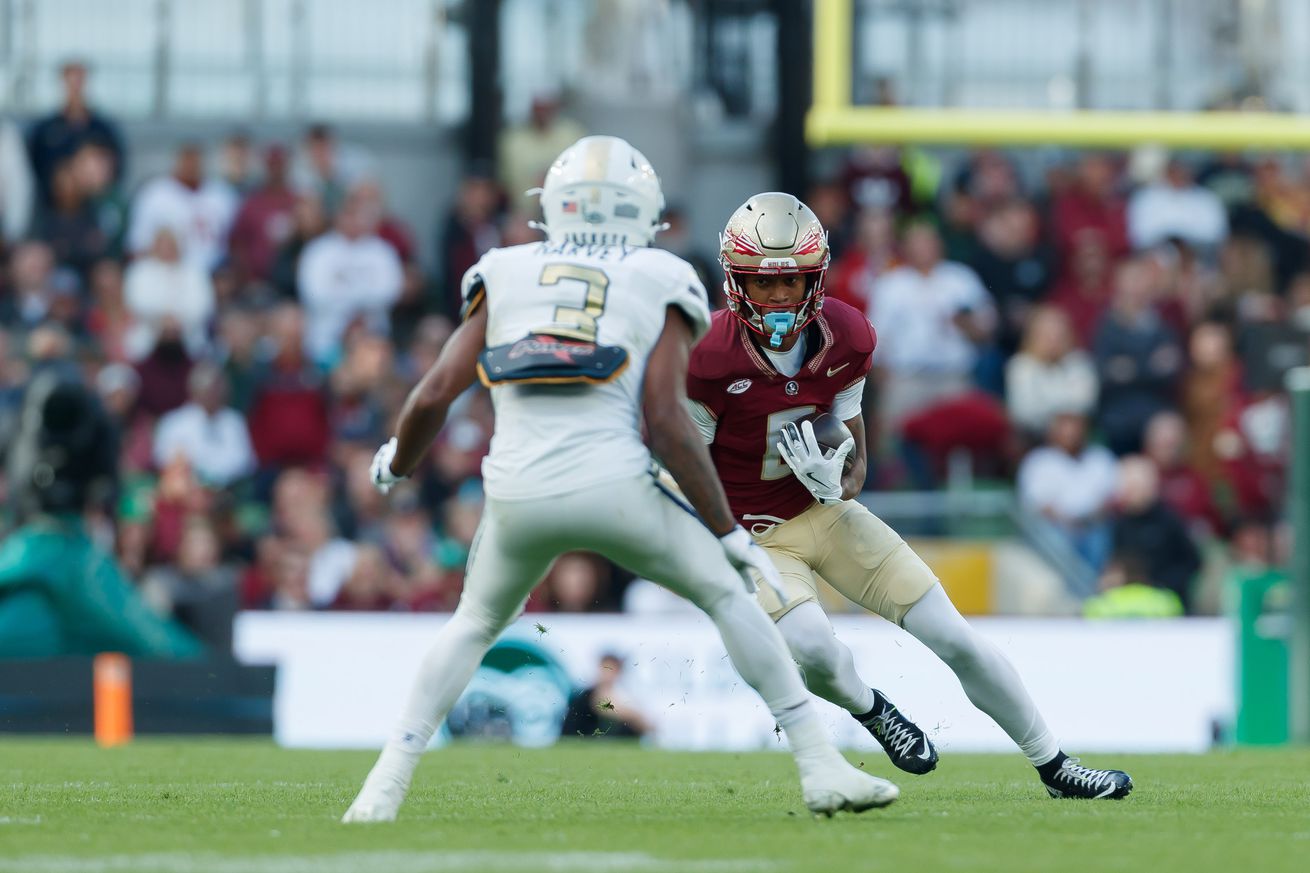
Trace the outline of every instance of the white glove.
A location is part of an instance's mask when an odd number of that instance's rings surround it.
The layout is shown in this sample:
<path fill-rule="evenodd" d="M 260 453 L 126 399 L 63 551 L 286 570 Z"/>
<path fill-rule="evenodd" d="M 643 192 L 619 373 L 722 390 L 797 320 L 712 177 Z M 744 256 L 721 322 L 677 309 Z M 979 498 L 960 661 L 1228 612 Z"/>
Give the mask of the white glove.
<path fill-rule="evenodd" d="M 398 482 L 406 478 L 396 474 L 392 471 L 391 465 L 397 451 L 397 439 L 393 437 L 378 449 L 373 458 L 370 469 L 370 478 L 375 488 L 384 495 Z"/>
<path fill-rule="evenodd" d="M 782 580 L 779 572 L 763 548 L 759 546 L 745 529 L 739 525 L 719 539 L 726 555 L 733 567 L 738 570 L 746 584 L 747 591 L 754 593 L 757 587 L 750 571 L 755 570 L 768 586 L 778 595 L 779 599 L 785 603 L 787 599 L 782 587 Z"/>
<path fill-rule="evenodd" d="M 823 448 L 817 442 L 811 422 L 805 420 L 798 429 L 796 423 L 787 423 L 781 430 L 781 442 L 776 445 L 783 460 L 791 469 L 797 478 L 819 502 L 825 505 L 842 501 L 842 480 L 845 461 L 855 447 L 854 437 L 849 437 L 837 448 L 825 456 Z"/>

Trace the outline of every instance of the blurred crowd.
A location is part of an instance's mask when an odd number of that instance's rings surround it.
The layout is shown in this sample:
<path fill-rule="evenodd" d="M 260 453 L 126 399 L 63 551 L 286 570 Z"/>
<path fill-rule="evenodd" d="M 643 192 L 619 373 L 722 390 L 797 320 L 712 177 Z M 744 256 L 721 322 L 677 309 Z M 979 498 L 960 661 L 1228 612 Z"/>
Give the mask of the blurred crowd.
<path fill-rule="evenodd" d="M 839 176 L 810 192 L 834 234 L 837 253 L 828 292 L 868 312 L 881 337 L 869 411 L 871 454 L 881 460 L 870 485 L 934 488 L 949 484 L 950 470 L 966 470 L 971 481 L 1013 482 L 1030 541 L 1063 572 L 1072 595 L 1094 612 L 1110 599 L 1158 614 L 1217 610 L 1221 592 L 1202 581 L 1203 566 L 1265 568 L 1286 558 L 1281 526 L 1291 414 L 1283 376 L 1310 354 L 1310 169 L 1272 157 L 1170 155 L 1154 148 L 1121 154 L 1091 152 L 1022 164 L 1000 151 L 978 151 L 948 163 L 914 150 L 865 147 L 846 156 Z"/>
<path fill-rule="evenodd" d="M 536 239 L 527 214 L 507 209 L 508 195 L 538 181 L 557 152 L 583 133 L 548 96 L 535 101 L 529 121 L 504 133 L 496 166 L 470 170 L 441 222 L 434 270 L 421 269 L 413 234 L 389 209 L 368 154 L 319 124 L 292 143 L 259 143 L 237 132 L 213 148 L 182 144 L 169 172 L 126 191 L 124 142 L 115 124 L 87 104 L 85 67 L 64 67 L 64 104 L 26 127 L 0 122 L 0 439 L 13 428 L 26 382 L 41 368 L 60 368 L 92 385 L 121 433 L 121 482 L 94 528 L 159 610 L 212 596 L 252 609 L 449 610 L 455 604 L 483 501 L 478 472 L 492 429 L 492 406 L 481 388 L 464 396 L 418 474 L 384 501 L 368 484 L 368 459 L 389 434 L 408 387 L 434 362 L 453 327 L 460 275 L 488 248 Z M 974 479 L 1013 483 L 1032 520 L 1032 537 L 1066 572 L 1074 595 L 1090 599 L 1109 586 L 1143 585 L 1198 610 L 1193 583 L 1207 549 L 1227 550 L 1235 561 L 1274 562 L 1289 432 L 1282 372 L 1305 361 L 1310 320 L 1310 182 L 1282 162 L 1229 157 L 1191 161 L 1157 154 L 1072 156 L 1033 174 L 1001 152 L 971 153 L 950 161 L 915 150 L 857 149 L 806 197 L 833 234 L 828 293 L 868 312 L 881 336 L 868 408 L 872 487 L 941 488 L 964 459 Z M 528 603 L 532 610 L 611 611 L 621 608 L 626 578 L 600 560 L 570 554 Z M 690 240 L 680 213 L 659 243 L 692 260 L 716 289 L 715 240 Z"/>

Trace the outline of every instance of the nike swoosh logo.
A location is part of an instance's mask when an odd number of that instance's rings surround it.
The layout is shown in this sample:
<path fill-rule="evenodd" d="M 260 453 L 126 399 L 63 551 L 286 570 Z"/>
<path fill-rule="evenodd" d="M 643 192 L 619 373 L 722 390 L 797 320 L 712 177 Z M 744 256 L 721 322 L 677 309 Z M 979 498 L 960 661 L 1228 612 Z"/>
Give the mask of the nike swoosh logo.
<path fill-rule="evenodd" d="M 820 480 L 812 473 L 807 472 L 806 475 L 815 485 L 822 488 L 826 487 L 825 483 Z"/>
<path fill-rule="evenodd" d="M 1100 794 L 1096 795 L 1096 800 L 1107 796 L 1111 794 L 1115 791 L 1117 787 L 1114 783 L 1110 783 Z"/>
<path fill-rule="evenodd" d="M 836 367 L 829 368 L 827 371 L 827 376 L 831 377 L 832 376 L 843 369 L 849 365 L 849 361 Z"/>
<path fill-rule="evenodd" d="M 923 751 L 917 756 L 922 760 L 929 760 L 931 756 L 931 746 L 929 741 L 926 737 L 923 743 Z"/>

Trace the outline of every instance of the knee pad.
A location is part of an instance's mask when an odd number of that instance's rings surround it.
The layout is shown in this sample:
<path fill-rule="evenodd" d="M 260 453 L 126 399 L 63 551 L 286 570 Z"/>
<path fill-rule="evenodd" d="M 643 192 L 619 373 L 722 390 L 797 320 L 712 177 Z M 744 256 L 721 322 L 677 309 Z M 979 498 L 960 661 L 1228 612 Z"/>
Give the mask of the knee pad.
<path fill-rule="evenodd" d="M 451 623 L 458 622 L 480 641 L 490 646 L 500 634 L 522 611 L 521 609 L 512 612 L 507 616 L 498 615 L 483 605 L 474 602 L 462 597 L 451 619 Z"/>

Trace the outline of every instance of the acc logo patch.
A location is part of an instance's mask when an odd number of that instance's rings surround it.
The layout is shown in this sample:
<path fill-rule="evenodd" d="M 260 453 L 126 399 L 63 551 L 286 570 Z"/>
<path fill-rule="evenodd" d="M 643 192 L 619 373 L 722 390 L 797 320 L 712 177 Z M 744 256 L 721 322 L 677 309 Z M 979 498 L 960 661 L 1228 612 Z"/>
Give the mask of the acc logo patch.
<path fill-rule="evenodd" d="M 738 380 L 727 387 L 726 392 L 732 394 L 742 394 L 752 386 L 752 380 L 747 378 Z"/>

